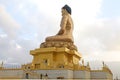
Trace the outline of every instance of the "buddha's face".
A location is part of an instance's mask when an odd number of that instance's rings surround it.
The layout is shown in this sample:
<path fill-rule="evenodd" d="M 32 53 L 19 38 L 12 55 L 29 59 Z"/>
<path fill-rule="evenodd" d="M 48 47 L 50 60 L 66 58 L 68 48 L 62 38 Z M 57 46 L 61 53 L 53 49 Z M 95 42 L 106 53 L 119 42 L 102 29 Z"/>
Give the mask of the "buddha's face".
<path fill-rule="evenodd" d="M 63 10 L 60 12 L 62 12 L 62 16 L 68 13 L 67 12 L 65 9 L 61 9 Z"/>

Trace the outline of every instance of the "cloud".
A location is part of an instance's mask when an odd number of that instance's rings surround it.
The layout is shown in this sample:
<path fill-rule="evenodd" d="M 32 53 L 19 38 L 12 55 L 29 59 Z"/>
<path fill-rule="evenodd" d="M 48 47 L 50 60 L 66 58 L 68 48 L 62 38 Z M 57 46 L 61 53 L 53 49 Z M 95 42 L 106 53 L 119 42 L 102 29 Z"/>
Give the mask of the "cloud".
<path fill-rule="evenodd" d="M 30 46 L 33 44 L 29 44 L 33 42 L 32 41 L 30 42 L 26 41 L 25 46 L 21 45 L 23 44 L 18 44 L 18 41 L 16 41 L 11 39 L 10 40 L 8 36 L 0 36 L 0 49 L 1 53 L 0 56 L 0 60 L 5 62 L 5 64 L 11 63 L 15 63 L 20 64 L 29 62 L 33 59 L 30 59 L 33 57 L 29 55 L 29 51 L 31 48 Z M 29 59 L 28 57 L 29 56 Z"/>
<path fill-rule="evenodd" d="M 92 59 L 90 60 L 94 60 L 90 57 L 95 57 L 93 58 L 97 60 L 112 61 L 120 61 L 119 57 L 120 55 L 119 56 L 120 50 L 120 27 L 118 26 L 120 26 L 119 22 L 120 24 L 118 17 L 116 20 L 116 18 L 114 19 L 97 19 L 95 23 L 93 25 L 89 26 L 86 27 L 86 30 L 83 31 L 82 36 L 79 37 L 82 38 L 78 41 L 80 41 L 79 43 L 80 51 L 84 53 L 83 54 L 84 58 L 88 60 L 90 58 Z"/>
<path fill-rule="evenodd" d="M 4 32 L 9 36 L 11 37 L 9 38 L 13 38 L 16 37 L 17 30 L 21 27 L 20 26 L 13 18 L 6 10 L 4 5 L 0 5 L 0 28 L 3 29 Z"/>
<path fill-rule="evenodd" d="M 93 38 L 91 37 L 96 38 L 103 44 L 104 44 L 104 45 L 106 48 L 106 50 L 120 50 L 119 48 L 118 48 L 120 44 L 119 40 L 120 42 L 120 29 L 119 25 L 120 27 L 119 20 L 118 19 L 106 20 L 102 19 L 104 20 L 99 20 L 98 23 L 96 19 L 96 23 L 94 25 L 90 26 L 86 29 L 89 29 L 85 31 L 84 36 L 85 37 L 86 37 L 90 38 L 88 37 Z"/>

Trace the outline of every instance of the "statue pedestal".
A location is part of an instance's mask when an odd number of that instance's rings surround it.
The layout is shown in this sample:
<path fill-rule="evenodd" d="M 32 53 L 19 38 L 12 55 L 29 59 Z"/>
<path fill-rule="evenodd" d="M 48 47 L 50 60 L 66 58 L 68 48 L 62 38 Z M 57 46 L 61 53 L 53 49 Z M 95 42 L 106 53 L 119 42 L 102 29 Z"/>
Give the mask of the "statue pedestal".
<path fill-rule="evenodd" d="M 65 47 L 71 50 L 76 50 L 77 52 L 77 47 L 72 43 L 74 42 L 68 41 L 60 41 L 62 40 L 58 41 L 59 40 L 55 41 L 56 40 L 52 41 L 47 41 L 41 44 L 40 47 L 41 48 L 49 48 L 50 47 L 63 48 Z"/>
<path fill-rule="evenodd" d="M 81 60 L 81 55 L 75 50 L 71 50 L 65 47 L 60 48 L 54 47 L 50 47 L 46 48 L 41 48 L 33 50 L 30 51 L 30 54 L 33 55 L 33 61 L 32 63 L 34 67 L 34 69 L 41 69 L 39 70 L 46 69 L 44 70 L 49 69 L 58 69 L 56 70 L 63 69 L 72 69 L 72 70 L 74 69 L 74 65 L 75 65 L 79 64 L 80 58 Z"/>

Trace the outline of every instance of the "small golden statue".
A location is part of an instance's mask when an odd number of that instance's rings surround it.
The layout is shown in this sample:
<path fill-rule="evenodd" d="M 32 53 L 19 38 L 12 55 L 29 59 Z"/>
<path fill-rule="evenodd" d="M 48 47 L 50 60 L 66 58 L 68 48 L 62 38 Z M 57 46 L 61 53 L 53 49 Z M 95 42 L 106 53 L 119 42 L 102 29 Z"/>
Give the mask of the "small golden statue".
<path fill-rule="evenodd" d="M 68 41 L 73 42 L 73 34 L 72 36 L 73 28 L 73 22 L 71 16 L 71 9 L 68 5 L 64 5 L 66 6 L 62 7 L 62 12 L 61 10 L 62 14 L 62 17 L 60 26 L 61 28 L 57 34 L 58 35 L 48 37 L 47 36 L 46 41 L 58 41 L 56 40 L 61 41 Z"/>
<path fill-rule="evenodd" d="M 71 16 L 71 9 L 68 5 L 64 5 L 66 6 L 62 7 L 62 12 L 61 10 L 62 14 L 62 18 L 61 21 L 60 28 L 59 32 L 54 36 L 47 37 L 45 40 L 46 41 L 39 46 L 43 48 L 50 47 L 67 47 L 68 49 L 77 50 L 76 46 L 72 43 L 74 43 L 72 32 L 73 34 L 73 22 Z"/>

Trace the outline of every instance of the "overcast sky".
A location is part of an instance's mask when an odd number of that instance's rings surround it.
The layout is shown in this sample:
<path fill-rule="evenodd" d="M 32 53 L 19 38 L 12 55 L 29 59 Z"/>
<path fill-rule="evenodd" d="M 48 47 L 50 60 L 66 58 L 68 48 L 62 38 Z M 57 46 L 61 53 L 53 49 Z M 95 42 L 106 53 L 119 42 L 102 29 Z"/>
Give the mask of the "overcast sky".
<path fill-rule="evenodd" d="M 30 62 L 32 61 L 32 57 L 33 56 L 29 55 L 29 51 L 39 47 L 41 43 L 45 41 L 45 37 L 49 36 L 54 35 L 58 32 L 60 28 L 61 12 L 61 8 L 66 4 L 68 4 L 72 9 L 72 16 L 74 23 L 74 39 L 75 43 L 74 43 L 78 48 L 79 52 L 81 53 L 83 58 L 87 61 L 97 61 L 114 62 L 118 62 L 120 65 L 120 4 L 120 0 L 0 0 L 0 62 L 3 61 L 7 64 L 8 63 L 16 63 L 21 64 L 25 63 Z M 120 72 L 120 68 L 118 68 L 119 70 Z"/>

